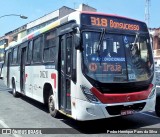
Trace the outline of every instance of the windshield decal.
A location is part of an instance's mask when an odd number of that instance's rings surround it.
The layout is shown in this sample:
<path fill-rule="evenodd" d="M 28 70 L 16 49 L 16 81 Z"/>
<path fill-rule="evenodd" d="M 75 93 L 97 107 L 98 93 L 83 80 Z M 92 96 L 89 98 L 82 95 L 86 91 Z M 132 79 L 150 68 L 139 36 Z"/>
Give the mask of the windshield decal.
<path fill-rule="evenodd" d="M 97 64 L 93 63 L 92 63 L 90 64 L 89 65 L 89 70 L 92 71 L 96 71 L 98 67 L 97 68 Z"/>
<path fill-rule="evenodd" d="M 96 62 L 101 62 L 99 61 L 104 62 L 125 62 L 125 58 L 122 57 L 120 58 L 106 57 L 93 57 L 92 56 L 91 61 Z"/>
<path fill-rule="evenodd" d="M 128 42 L 127 36 L 124 36 L 124 43 L 127 44 Z"/>

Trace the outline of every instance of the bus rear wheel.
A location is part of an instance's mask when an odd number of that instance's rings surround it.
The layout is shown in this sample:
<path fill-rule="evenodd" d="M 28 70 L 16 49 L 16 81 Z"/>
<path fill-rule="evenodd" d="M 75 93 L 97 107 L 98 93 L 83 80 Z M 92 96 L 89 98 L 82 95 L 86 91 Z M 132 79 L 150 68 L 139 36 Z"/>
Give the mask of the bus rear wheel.
<path fill-rule="evenodd" d="M 156 97 L 156 101 L 155 110 L 157 116 L 160 117 L 160 93 L 158 93 Z"/>
<path fill-rule="evenodd" d="M 58 118 L 60 114 L 56 108 L 55 109 L 55 104 L 54 100 L 53 93 L 51 90 L 48 98 L 48 104 L 49 112 L 52 117 Z"/>
<path fill-rule="evenodd" d="M 12 93 L 14 97 L 18 97 L 19 94 L 18 93 L 16 90 L 15 80 L 12 80 Z"/>

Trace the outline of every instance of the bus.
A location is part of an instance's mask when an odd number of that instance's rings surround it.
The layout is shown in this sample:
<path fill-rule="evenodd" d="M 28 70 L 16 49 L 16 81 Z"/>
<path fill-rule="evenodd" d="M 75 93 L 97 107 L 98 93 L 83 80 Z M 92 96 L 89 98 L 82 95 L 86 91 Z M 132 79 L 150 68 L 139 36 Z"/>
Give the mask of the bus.
<path fill-rule="evenodd" d="M 22 94 L 47 105 L 51 116 L 57 117 L 61 114 L 67 115 L 67 116 L 79 121 L 83 121 L 99 119 L 133 114 L 139 112 L 150 111 L 154 110 L 156 96 L 153 56 L 149 33 L 146 24 L 143 22 L 125 17 L 95 12 L 75 11 L 62 18 L 59 19 L 46 26 L 35 31 L 14 43 L 10 44 L 5 50 L 5 57 L 3 71 L 4 83 L 10 88 L 12 88 L 13 96 L 15 96 Z"/>
<path fill-rule="evenodd" d="M 155 72 L 156 86 L 156 102 L 155 109 L 156 115 L 160 117 L 160 58 L 158 57 L 154 57 L 155 68 Z"/>

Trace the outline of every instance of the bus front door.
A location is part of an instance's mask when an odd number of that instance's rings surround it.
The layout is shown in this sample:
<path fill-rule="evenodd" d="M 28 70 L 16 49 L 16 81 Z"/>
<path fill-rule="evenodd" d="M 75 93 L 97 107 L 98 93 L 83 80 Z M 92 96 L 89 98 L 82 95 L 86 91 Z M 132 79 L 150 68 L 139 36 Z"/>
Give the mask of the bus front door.
<path fill-rule="evenodd" d="M 10 69 L 11 61 L 10 63 L 12 56 L 11 55 L 11 51 L 10 53 L 9 51 L 8 56 L 7 69 L 7 85 L 9 88 L 10 84 Z"/>
<path fill-rule="evenodd" d="M 65 112 L 69 114 L 71 113 L 71 98 L 70 94 L 71 90 L 71 66 L 72 62 L 71 64 L 72 57 L 71 52 L 72 54 L 72 36 L 68 34 L 64 35 L 63 35 L 60 42 L 60 60 L 59 64 L 60 68 L 59 87 L 60 91 L 59 98 L 60 109 Z"/>
<path fill-rule="evenodd" d="M 22 93 L 26 92 L 25 91 L 25 78 L 26 80 L 25 73 L 25 67 L 26 53 L 26 47 L 25 47 L 21 49 L 21 57 L 20 70 L 20 88 Z"/>

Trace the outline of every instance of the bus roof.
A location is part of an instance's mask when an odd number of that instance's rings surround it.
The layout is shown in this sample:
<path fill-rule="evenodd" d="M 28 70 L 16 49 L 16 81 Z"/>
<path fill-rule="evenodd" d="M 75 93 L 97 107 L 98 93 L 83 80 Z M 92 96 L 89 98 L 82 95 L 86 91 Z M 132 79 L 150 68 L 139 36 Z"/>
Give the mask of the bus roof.
<path fill-rule="evenodd" d="M 125 19 L 127 19 L 140 22 L 142 23 L 146 23 L 145 22 L 135 19 L 123 16 L 122 16 L 115 14 L 109 14 L 101 12 L 94 12 L 84 11 L 80 11 L 80 13 L 88 14 L 97 15 L 109 16 L 113 17 L 117 17 Z"/>

